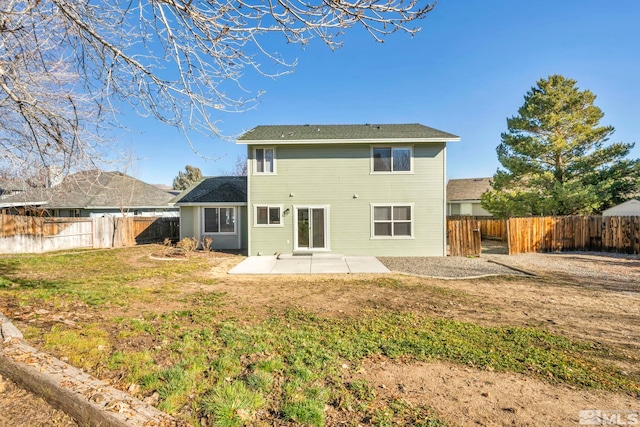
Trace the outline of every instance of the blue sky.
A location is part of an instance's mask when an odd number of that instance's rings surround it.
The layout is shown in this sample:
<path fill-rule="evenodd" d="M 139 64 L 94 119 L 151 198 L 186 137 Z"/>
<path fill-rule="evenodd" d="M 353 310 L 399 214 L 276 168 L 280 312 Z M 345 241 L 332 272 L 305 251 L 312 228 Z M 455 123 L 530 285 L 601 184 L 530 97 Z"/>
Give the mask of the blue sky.
<path fill-rule="evenodd" d="M 495 150 L 506 127 L 506 118 L 516 114 L 525 94 L 541 78 L 557 73 L 575 79 L 581 89 L 589 89 L 597 95 L 596 103 L 605 113 L 602 124 L 616 127 L 612 141 L 636 142 L 640 132 L 640 2 L 629 0 L 610 1 L 572 0 L 527 2 L 508 0 L 440 0 L 435 9 L 420 24 L 423 30 L 413 37 L 399 33 L 386 38 L 381 45 L 358 29 L 345 32 L 343 49 L 333 51 L 318 42 L 305 48 L 283 45 L 280 50 L 287 58 L 299 60 L 295 72 L 275 80 L 248 75 L 243 84 L 253 91 L 266 90 L 256 109 L 240 114 L 221 114 L 220 127 L 225 134 L 238 134 L 260 124 L 420 123 L 459 135 L 462 141 L 449 144 L 447 150 L 447 178 L 490 177 L 499 166 Z M 170 184 L 179 171 L 189 164 L 199 167 L 205 175 L 218 175 L 230 170 L 238 157 L 244 154 L 245 147 L 226 141 L 193 135 L 192 142 L 208 160 L 196 155 L 178 131 L 149 119 L 139 118 L 125 111 L 123 122 L 135 131 L 117 137 L 138 159 L 127 172 L 146 182 Z M 640 144 L 630 153 L 633 158 L 640 158 Z"/>

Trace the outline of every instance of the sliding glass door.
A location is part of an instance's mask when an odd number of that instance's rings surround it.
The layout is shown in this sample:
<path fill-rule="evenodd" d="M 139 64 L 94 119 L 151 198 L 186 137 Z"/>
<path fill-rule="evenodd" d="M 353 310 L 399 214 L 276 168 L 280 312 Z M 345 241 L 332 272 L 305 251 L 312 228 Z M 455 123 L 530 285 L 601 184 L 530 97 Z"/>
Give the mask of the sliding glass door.
<path fill-rule="evenodd" d="M 295 207 L 295 228 L 294 232 L 295 236 L 295 250 L 328 249 L 328 242 L 327 235 L 328 231 L 327 224 L 327 207 Z"/>

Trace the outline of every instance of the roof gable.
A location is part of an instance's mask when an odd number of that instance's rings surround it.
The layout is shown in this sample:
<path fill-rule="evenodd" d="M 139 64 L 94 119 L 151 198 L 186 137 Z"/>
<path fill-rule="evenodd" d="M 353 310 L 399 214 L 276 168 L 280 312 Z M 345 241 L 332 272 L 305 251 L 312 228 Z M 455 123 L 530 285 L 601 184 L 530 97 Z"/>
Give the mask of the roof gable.
<path fill-rule="evenodd" d="M 491 186 L 493 179 L 491 176 L 486 178 L 454 179 L 450 179 L 447 184 L 447 201 L 478 200 L 480 200 L 482 194 L 487 191 L 491 190 Z"/>
<path fill-rule="evenodd" d="M 244 176 L 223 176 L 221 177 L 206 177 L 183 192 L 174 198 L 173 202 L 177 205 L 186 204 L 225 203 L 247 203 L 247 178 Z"/>
<path fill-rule="evenodd" d="M 460 140 L 458 136 L 419 124 L 354 124 L 349 125 L 280 125 L 258 126 L 240 136 L 237 141 L 241 144 L 275 142 L 304 143 L 357 142 L 383 141 L 387 140 L 435 142 L 454 141 Z"/>

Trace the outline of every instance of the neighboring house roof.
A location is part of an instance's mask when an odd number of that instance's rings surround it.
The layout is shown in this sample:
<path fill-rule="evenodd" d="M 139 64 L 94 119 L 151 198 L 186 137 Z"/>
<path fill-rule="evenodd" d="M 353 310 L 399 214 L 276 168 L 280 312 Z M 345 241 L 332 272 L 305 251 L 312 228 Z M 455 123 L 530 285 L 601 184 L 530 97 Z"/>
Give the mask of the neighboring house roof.
<path fill-rule="evenodd" d="M 247 203 L 247 178 L 244 176 L 222 176 L 220 177 L 206 177 L 193 185 L 174 198 L 171 202 L 177 205 L 201 204 L 214 203 Z"/>
<path fill-rule="evenodd" d="M 603 216 L 633 216 L 640 215 L 640 199 L 632 199 L 612 207 L 605 210 L 602 213 Z"/>
<path fill-rule="evenodd" d="M 0 191 L 24 191 L 29 188 L 30 188 L 25 181 L 9 179 L 0 178 Z"/>
<path fill-rule="evenodd" d="M 241 144 L 288 143 L 326 143 L 363 142 L 380 142 L 392 140 L 400 140 L 408 142 L 430 142 L 459 141 L 459 137 L 455 135 L 419 124 L 354 124 L 349 125 L 280 125 L 258 126 L 240 136 L 236 141 Z"/>
<path fill-rule="evenodd" d="M 486 191 L 491 189 L 491 185 L 493 178 L 490 177 L 486 178 L 454 179 L 450 179 L 447 184 L 447 202 L 469 200 L 480 200 L 482 194 Z"/>
<path fill-rule="evenodd" d="M 70 208 L 92 209 L 99 208 L 166 208 L 173 196 L 167 192 L 120 172 L 106 172 L 94 170 L 75 173 L 68 176 L 57 186 L 50 188 L 34 188 L 20 194 L 4 199 L 8 206 L 33 206 L 46 205 L 47 209 Z"/>

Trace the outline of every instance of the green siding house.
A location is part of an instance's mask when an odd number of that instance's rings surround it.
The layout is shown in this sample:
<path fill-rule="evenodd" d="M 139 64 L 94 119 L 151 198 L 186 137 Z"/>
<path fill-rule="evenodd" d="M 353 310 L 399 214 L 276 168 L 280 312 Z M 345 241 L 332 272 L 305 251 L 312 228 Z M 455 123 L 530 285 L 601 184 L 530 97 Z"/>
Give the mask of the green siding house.
<path fill-rule="evenodd" d="M 242 135 L 236 143 L 247 145 L 248 169 L 247 226 L 249 255 L 271 255 L 281 253 L 329 252 L 350 255 L 398 256 L 446 256 L 446 195 L 445 186 L 446 142 L 459 140 L 458 136 L 419 124 L 377 125 L 321 125 L 259 126 Z"/>

